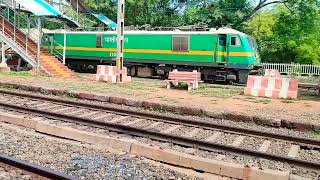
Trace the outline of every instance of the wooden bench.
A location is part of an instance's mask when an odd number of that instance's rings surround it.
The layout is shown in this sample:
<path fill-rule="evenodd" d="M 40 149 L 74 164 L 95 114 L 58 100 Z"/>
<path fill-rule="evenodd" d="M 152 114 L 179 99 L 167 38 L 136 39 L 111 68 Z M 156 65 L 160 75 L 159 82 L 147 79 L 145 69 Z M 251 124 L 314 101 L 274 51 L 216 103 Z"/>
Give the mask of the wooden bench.
<path fill-rule="evenodd" d="M 176 86 L 180 83 L 186 83 L 188 86 L 188 91 L 193 91 L 191 90 L 196 89 L 199 87 L 199 83 L 204 82 L 202 81 L 201 80 L 201 73 L 195 70 L 192 72 L 178 71 L 176 69 L 169 73 L 169 77 L 167 81 L 166 79 L 167 85 L 167 89 L 169 89 L 174 86 Z"/>

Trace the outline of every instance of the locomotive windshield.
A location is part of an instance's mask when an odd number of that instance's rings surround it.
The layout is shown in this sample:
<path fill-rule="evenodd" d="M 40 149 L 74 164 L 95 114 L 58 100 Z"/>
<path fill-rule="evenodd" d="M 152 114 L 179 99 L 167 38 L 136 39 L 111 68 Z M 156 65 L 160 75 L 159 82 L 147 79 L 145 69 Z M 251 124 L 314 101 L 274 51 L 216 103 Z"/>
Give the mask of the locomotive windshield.
<path fill-rule="evenodd" d="M 252 49 L 255 51 L 258 51 L 258 48 L 256 39 L 252 37 L 248 36 L 248 40 Z"/>

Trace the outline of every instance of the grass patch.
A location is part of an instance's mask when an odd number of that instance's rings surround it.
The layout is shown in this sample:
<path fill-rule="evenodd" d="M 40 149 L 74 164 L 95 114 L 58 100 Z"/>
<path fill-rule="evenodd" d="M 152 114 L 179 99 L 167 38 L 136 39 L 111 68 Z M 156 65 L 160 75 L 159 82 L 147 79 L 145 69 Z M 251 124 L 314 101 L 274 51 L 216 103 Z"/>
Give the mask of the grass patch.
<path fill-rule="evenodd" d="M 282 103 L 286 103 L 289 104 L 294 103 L 294 100 L 288 99 L 282 99 L 281 101 Z"/>
<path fill-rule="evenodd" d="M 35 75 L 31 72 L 29 71 L 10 71 L 8 72 L 1 72 L 0 75 L 4 76 L 8 76 L 21 77 L 31 77 Z"/>
<path fill-rule="evenodd" d="M 257 103 L 268 104 L 272 102 L 272 100 L 270 99 L 259 99 L 253 103 Z"/>
<path fill-rule="evenodd" d="M 149 94 L 156 91 L 163 86 L 163 84 L 156 81 L 152 82 L 147 82 L 140 79 L 134 79 L 133 82 L 125 84 L 116 84 L 100 82 L 88 81 L 89 82 L 84 81 L 80 81 L 56 82 L 52 83 L 55 87 L 64 88 L 75 91 L 82 91 L 100 93 L 110 93 L 119 94 L 130 95 L 134 95 L 136 96 Z"/>
<path fill-rule="evenodd" d="M 268 104 L 272 102 L 272 100 L 268 98 L 254 98 L 256 99 L 247 100 L 250 102 L 257 103 Z"/>
<path fill-rule="evenodd" d="M 310 131 L 310 135 L 311 134 L 316 137 L 319 137 L 320 139 L 320 129 L 316 129 L 318 130 Z"/>
<path fill-rule="evenodd" d="M 177 103 L 179 102 L 175 99 L 165 96 L 161 96 L 157 97 L 162 100 L 161 101 L 172 103 Z"/>
<path fill-rule="evenodd" d="M 200 95 L 206 97 L 211 97 L 226 98 L 230 98 L 236 96 L 241 95 L 243 91 L 243 88 L 240 88 L 235 86 L 219 85 L 205 84 L 201 84 L 198 89 L 195 90 L 191 93 L 193 94 Z"/>
<path fill-rule="evenodd" d="M 309 90 L 310 91 L 304 90 L 299 90 L 299 92 L 298 99 L 301 100 L 307 100 L 316 101 L 320 101 L 320 93 L 319 95 L 317 91 Z"/>
<path fill-rule="evenodd" d="M 272 99 L 266 97 L 262 97 L 248 96 L 245 96 L 241 97 L 233 98 L 236 99 L 250 102 L 254 103 L 258 103 L 267 104 L 272 103 Z"/>
<path fill-rule="evenodd" d="M 159 80 L 152 80 L 146 79 L 134 78 L 132 83 L 122 84 L 115 84 L 104 82 L 88 81 L 90 80 L 80 79 L 72 80 L 55 77 L 51 77 L 45 76 L 35 75 L 31 72 L 5 72 L 0 74 L 0 78 L 10 80 L 10 76 L 13 80 L 13 82 L 18 83 L 27 84 L 31 83 L 35 86 L 43 86 L 46 88 L 52 88 L 71 91 L 80 92 L 98 93 L 106 95 L 116 95 L 139 96 L 141 97 L 154 92 L 158 91 L 159 88 L 166 87 L 166 82 Z"/>
<path fill-rule="evenodd" d="M 299 83 L 316 84 L 319 84 L 320 82 L 320 76 L 310 76 L 312 77 L 308 76 L 297 76 L 293 78 L 300 80 L 299 81 Z"/>

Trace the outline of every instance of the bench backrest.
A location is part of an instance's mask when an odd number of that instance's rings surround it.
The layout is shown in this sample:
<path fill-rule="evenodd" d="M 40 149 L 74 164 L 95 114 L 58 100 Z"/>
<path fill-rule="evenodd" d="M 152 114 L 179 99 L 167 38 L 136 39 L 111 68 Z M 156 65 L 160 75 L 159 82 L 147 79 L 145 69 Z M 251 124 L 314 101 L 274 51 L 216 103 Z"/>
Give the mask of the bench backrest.
<path fill-rule="evenodd" d="M 195 69 L 193 72 L 189 72 L 183 71 L 173 70 L 173 71 L 169 73 L 169 80 L 186 81 L 201 81 L 201 73 L 196 71 Z"/>

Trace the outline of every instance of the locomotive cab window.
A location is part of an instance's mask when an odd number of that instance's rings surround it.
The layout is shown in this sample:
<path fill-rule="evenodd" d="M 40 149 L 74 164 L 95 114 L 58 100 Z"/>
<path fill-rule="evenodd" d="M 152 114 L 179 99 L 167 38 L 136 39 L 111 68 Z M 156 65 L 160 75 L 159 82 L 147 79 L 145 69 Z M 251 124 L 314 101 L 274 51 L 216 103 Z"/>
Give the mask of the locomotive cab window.
<path fill-rule="evenodd" d="M 240 46 L 241 44 L 240 38 L 235 36 L 231 37 L 231 45 L 234 46 Z"/>
<path fill-rule="evenodd" d="M 222 46 L 226 46 L 227 36 L 225 34 L 221 34 L 220 36 L 219 34 L 219 45 Z"/>
<path fill-rule="evenodd" d="M 97 34 L 96 37 L 96 47 L 98 48 L 102 48 L 102 38 L 103 38 L 102 34 Z"/>
<path fill-rule="evenodd" d="M 189 51 L 190 41 L 190 37 L 188 36 L 174 36 L 172 42 L 173 43 L 172 48 L 173 51 Z"/>

